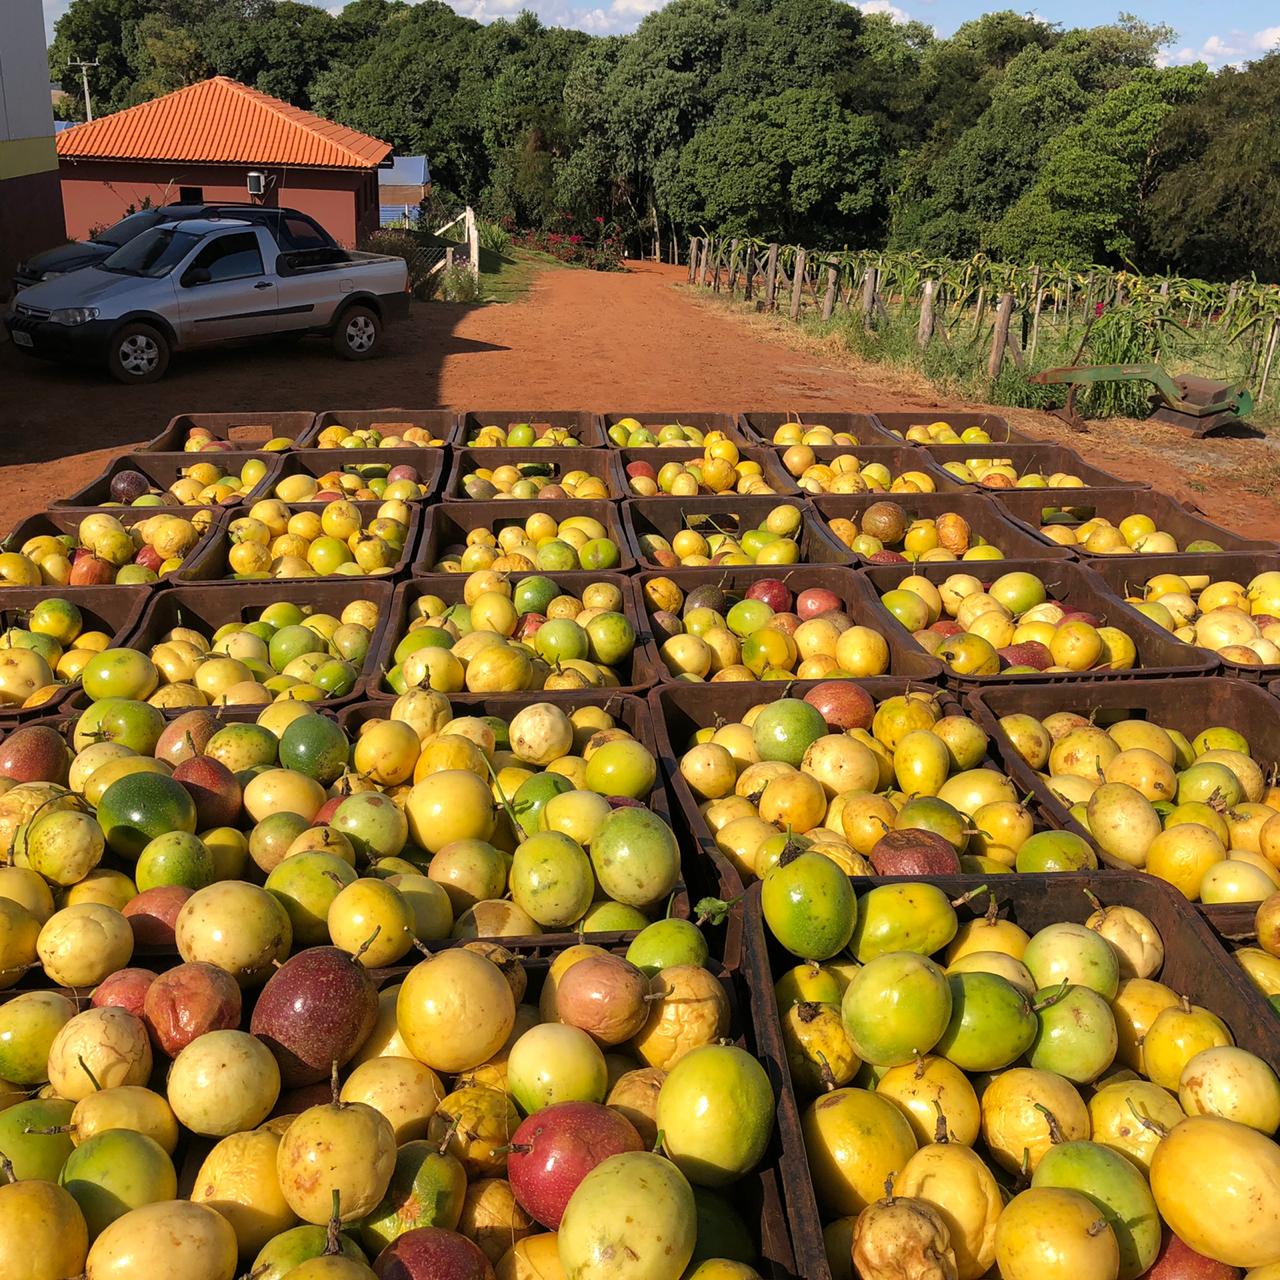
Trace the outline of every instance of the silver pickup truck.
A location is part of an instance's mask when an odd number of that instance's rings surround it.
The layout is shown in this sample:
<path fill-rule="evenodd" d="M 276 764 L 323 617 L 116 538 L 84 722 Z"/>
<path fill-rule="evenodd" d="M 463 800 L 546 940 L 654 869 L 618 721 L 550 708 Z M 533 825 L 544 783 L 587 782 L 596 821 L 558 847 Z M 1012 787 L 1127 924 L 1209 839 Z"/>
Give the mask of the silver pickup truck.
<path fill-rule="evenodd" d="M 369 358 L 378 348 L 385 323 L 407 316 L 410 300 L 407 265 L 403 259 L 335 248 L 281 250 L 268 228 L 236 219 L 197 219 L 156 227 L 128 242 L 102 262 L 20 291 L 4 322 L 16 347 L 30 355 L 49 358 L 79 358 L 105 364 L 112 375 L 124 383 L 147 383 L 163 376 L 172 353 L 230 341 L 307 334 L 328 336 L 337 355 L 354 360 Z"/>

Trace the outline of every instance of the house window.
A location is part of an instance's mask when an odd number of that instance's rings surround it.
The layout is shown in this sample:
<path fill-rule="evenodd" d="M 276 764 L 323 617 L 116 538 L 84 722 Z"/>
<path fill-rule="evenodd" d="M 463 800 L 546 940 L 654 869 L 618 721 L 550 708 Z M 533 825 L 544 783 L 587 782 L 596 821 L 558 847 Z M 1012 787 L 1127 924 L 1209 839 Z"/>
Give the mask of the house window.
<path fill-rule="evenodd" d="M 204 196 L 203 187 L 191 186 L 181 186 L 179 189 L 179 203 L 184 204 L 200 204 L 204 203 Z"/>

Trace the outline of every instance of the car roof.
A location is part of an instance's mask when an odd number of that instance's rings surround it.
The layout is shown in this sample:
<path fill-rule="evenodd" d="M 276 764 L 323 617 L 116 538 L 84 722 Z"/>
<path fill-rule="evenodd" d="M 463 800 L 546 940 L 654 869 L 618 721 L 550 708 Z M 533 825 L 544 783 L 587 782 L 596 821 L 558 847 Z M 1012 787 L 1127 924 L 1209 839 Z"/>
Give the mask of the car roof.
<path fill-rule="evenodd" d="M 183 230 L 196 234 L 203 235 L 232 228 L 248 228 L 254 224 L 250 221 L 242 219 L 222 219 L 206 216 L 183 219 Z"/>

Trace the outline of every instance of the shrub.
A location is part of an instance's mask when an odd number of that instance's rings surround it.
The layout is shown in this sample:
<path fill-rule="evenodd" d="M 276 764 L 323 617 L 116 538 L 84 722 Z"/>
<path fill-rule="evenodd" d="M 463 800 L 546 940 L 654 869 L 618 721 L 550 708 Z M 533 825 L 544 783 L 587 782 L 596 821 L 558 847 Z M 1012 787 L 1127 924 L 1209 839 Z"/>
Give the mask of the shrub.
<path fill-rule="evenodd" d="M 480 301 L 482 297 L 479 279 L 472 273 L 469 265 L 457 264 L 444 270 L 440 275 L 439 295 L 443 300 L 458 303 L 474 303 Z"/>
<path fill-rule="evenodd" d="M 410 285 L 413 296 L 420 300 L 429 300 L 437 290 L 438 277 L 431 274 L 434 265 L 442 255 L 440 251 L 426 246 L 415 234 L 404 230 L 382 229 L 368 236 L 360 247 L 366 251 L 405 258 L 408 269 Z"/>

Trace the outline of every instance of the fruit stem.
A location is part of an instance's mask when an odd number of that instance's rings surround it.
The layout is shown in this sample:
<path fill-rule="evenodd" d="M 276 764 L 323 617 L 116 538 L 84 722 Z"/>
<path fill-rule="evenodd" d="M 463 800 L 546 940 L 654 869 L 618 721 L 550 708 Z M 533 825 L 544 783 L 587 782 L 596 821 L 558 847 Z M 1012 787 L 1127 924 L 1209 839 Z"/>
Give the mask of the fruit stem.
<path fill-rule="evenodd" d="M 1038 1013 L 1042 1010 L 1053 1006 L 1064 997 L 1070 985 L 1069 980 L 1065 979 L 1059 986 L 1042 1000 L 1036 1001 L 1032 1006 L 1033 1012 Z"/>
<path fill-rule="evenodd" d="M 382 927 L 379 923 L 375 928 L 371 935 L 361 943 L 353 958 L 354 962 L 359 962 L 361 958 L 372 945 L 379 935 Z"/>
<path fill-rule="evenodd" d="M 934 1140 L 936 1144 L 944 1145 L 950 1142 L 950 1138 L 946 1116 L 941 1104 L 936 1098 L 933 1103 L 937 1113 L 935 1124 Z"/>
<path fill-rule="evenodd" d="M 1162 1139 L 1168 1135 L 1170 1129 L 1155 1119 L 1148 1113 L 1139 1111 L 1131 1098 L 1127 1098 L 1126 1103 L 1135 1120 L 1144 1128 L 1156 1134 Z"/>
<path fill-rule="evenodd" d="M 885 1196 L 885 1202 L 891 1206 L 895 1203 L 894 1186 L 895 1178 L 896 1174 L 892 1172 L 885 1178 L 884 1184 Z"/>
<path fill-rule="evenodd" d="M 815 1055 L 818 1060 L 820 1068 L 820 1077 L 828 1093 L 835 1088 L 837 1082 L 825 1054 L 820 1050 L 815 1050 Z"/>
<path fill-rule="evenodd" d="M 332 1193 L 332 1206 L 331 1215 L 327 1224 L 326 1243 L 324 1252 L 325 1256 L 332 1256 L 337 1254 L 341 1251 L 341 1247 L 339 1235 L 341 1223 L 340 1208 L 340 1190 L 335 1188 Z"/>
<path fill-rule="evenodd" d="M 456 1115 L 451 1118 L 448 1126 L 445 1131 L 437 1148 L 437 1154 L 443 1156 L 457 1131 L 460 1123 L 460 1117 Z"/>
<path fill-rule="evenodd" d="M 1048 1107 L 1040 1103 L 1035 1103 L 1033 1107 L 1044 1115 L 1048 1127 L 1051 1142 L 1055 1145 L 1059 1145 L 1065 1142 L 1065 1136 L 1055 1115 Z"/>
<path fill-rule="evenodd" d="M 660 1129 L 656 1133 L 654 1143 L 651 1149 L 654 1153 L 658 1153 L 662 1151 L 664 1147 L 665 1137 L 665 1131 Z"/>
<path fill-rule="evenodd" d="M 23 1130 L 24 1134 L 34 1134 L 44 1136 L 52 1136 L 64 1133 L 72 1132 L 74 1126 L 68 1125 L 63 1125 L 59 1126 L 48 1126 L 44 1127 L 30 1126 L 24 1126 Z"/>
<path fill-rule="evenodd" d="M 989 894 L 988 904 L 984 915 L 984 919 L 987 926 L 994 926 L 997 918 L 998 906 L 994 894 Z"/>
<path fill-rule="evenodd" d="M 1097 912 L 1105 910 L 1104 904 L 1092 890 L 1086 887 L 1083 891 L 1086 897 Z"/>
<path fill-rule="evenodd" d="M 510 801 L 506 796 L 491 762 L 482 751 L 481 756 L 489 773 L 493 787 L 497 791 L 501 806 L 504 810 L 512 827 L 512 835 L 518 839 L 522 830 L 515 810 Z"/>
<path fill-rule="evenodd" d="M 339 1069 L 337 1059 L 331 1061 L 331 1071 L 330 1078 L 331 1096 L 332 1104 L 336 1106 L 341 1105 L 340 1098 Z"/>
<path fill-rule="evenodd" d="M 969 891 L 950 902 L 952 907 L 957 907 L 965 905 L 977 897 L 984 893 L 993 894 L 988 885 L 983 884 Z M 994 894 L 992 898 L 994 902 Z"/>
<path fill-rule="evenodd" d="M 102 1087 L 90 1068 L 85 1061 L 83 1055 L 78 1055 L 77 1059 L 80 1066 L 88 1077 L 95 1091 L 101 1091 Z"/>

